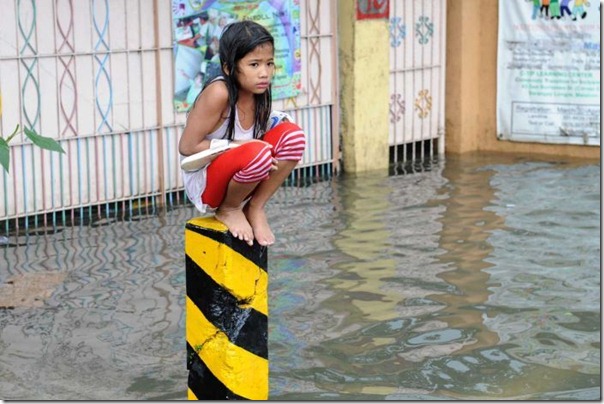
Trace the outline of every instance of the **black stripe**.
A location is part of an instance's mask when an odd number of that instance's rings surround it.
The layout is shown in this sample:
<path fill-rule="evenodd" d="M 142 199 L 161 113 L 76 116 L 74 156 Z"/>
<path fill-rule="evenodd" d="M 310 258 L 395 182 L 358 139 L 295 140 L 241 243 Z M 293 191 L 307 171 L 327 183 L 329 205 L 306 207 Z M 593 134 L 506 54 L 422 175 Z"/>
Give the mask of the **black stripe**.
<path fill-rule="evenodd" d="M 187 362 L 189 371 L 188 382 L 188 387 L 195 395 L 200 400 L 247 400 L 247 399 L 232 392 L 214 375 L 191 346 L 187 342 Z"/>
<path fill-rule="evenodd" d="M 238 306 L 247 302 L 238 302 L 236 298 L 216 282 L 187 255 L 186 260 L 186 294 L 200 310 L 208 321 L 226 334 L 232 343 L 256 355 L 268 360 L 268 321 L 267 316 L 252 308 L 243 309 Z"/>
<path fill-rule="evenodd" d="M 268 248 L 264 246 L 260 246 L 256 241 L 251 248 L 246 242 L 232 236 L 232 234 L 228 231 L 223 232 L 203 227 L 187 222 L 186 225 L 186 229 L 205 236 L 226 245 L 259 267 L 266 271 L 268 267 L 267 262 Z"/>

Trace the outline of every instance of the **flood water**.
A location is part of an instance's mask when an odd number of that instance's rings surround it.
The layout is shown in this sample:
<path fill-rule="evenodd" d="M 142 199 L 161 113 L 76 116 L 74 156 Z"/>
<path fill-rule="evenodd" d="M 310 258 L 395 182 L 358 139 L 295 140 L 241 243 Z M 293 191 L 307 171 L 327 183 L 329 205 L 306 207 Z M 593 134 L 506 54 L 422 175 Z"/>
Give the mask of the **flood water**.
<path fill-rule="evenodd" d="M 449 158 L 427 171 L 394 176 L 376 175 L 344 176 L 303 187 L 282 187 L 267 208 L 278 242 L 269 249 L 269 322 L 270 398 L 278 400 L 384 400 L 453 399 L 600 400 L 600 379 L 600 162 L 579 162 L 516 157 L 471 155 Z M 197 214 L 189 205 L 162 214 L 134 216 L 128 220 L 106 220 L 88 225 L 58 228 L 56 233 L 13 237 L 0 251 L 0 398 L 23 400 L 153 400 L 186 399 L 187 379 L 184 327 L 185 272 L 184 223 Z"/>

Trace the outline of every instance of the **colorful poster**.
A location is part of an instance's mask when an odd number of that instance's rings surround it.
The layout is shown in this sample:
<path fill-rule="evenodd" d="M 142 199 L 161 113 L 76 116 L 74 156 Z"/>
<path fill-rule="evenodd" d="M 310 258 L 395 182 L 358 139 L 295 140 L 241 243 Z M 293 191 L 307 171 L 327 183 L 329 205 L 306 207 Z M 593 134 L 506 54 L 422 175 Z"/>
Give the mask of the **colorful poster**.
<path fill-rule="evenodd" d="M 571 144 L 600 145 L 600 5 L 597 1 L 575 0 L 507 0 L 499 2 L 498 84 L 497 89 L 497 129 L 499 138 L 514 141 Z"/>
<path fill-rule="evenodd" d="M 224 27 L 231 22 L 242 20 L 252 20 L 265 26 L 273 36 L 275 41 L 275 60 L 276 70 L 272 85 L 273 99 L 294 97 L 299 93 L 301 84 L 300 19 L 300 11 L 299 0 L 172 0 L 175 69 L 174 104 L 177 111 L 188 111 L 207 78 L 220 71 L 218 50 L 219 38 Z"/>

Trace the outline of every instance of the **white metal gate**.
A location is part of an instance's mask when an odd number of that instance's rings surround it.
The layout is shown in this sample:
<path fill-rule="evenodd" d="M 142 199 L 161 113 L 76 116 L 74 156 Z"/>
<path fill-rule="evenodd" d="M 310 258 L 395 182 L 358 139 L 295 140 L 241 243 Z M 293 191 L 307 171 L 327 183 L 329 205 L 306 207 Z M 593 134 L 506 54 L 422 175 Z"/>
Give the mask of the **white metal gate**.
<path fill-rule="evenodd" d="M 19 124 L 58 140 L 66 154 L 58 154 L 35 148 L 25 136 L 19 136 L 10 143 L 10 174 L 0 172 L 0 229 L 31 225 L 30 220 L 56 221 L 58 211 L 63 221 L 70 216 L 106 217 L 116 211 L 181 201 L 183 185 L 178 166 L 177 144 L 185 121 L 185 113 L 175 113 L 172 102 L 174 66 L 170 0 L 3 0 L 0 34 L 0 132 L 5 137 Z M 297 97 L 274 102 L 274 108 L 289 111 L 308 134 L 308 143 L 304 158 L 293 176 L 325 174 L 337 169 L 338 155 L 337 55 L 335 2 L 323 0 L 300 0 L 302 79 L 301 93 Z"/>
<path fill-rule="evenodd" d="M 389 143 L 391 147 L 391 163 L 406 163 L 428 159 L 444 155 L 444 125 L 445 73 L 446 0 L 390 0 L 390 119 Z"/>

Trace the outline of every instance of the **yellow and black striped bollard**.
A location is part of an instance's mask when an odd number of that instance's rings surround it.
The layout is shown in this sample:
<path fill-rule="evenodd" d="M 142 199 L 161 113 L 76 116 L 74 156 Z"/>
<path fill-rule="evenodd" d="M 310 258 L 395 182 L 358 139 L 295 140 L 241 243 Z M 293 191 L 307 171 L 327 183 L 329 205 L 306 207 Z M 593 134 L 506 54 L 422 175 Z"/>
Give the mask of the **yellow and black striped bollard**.
<path fill-rule="evenodd" d="M 187 222 L 185 230 L 186 276 L 186 327 L 188 382 L 188 399 L 222 400 L 237 399 L 268 400 L 268 310 L 267 293 L 268 285 L 267 262 L 267 248 L 254 243 L 252 247 L 232 236 L 224 224 L 212 217 L 193 219 Z"/>

